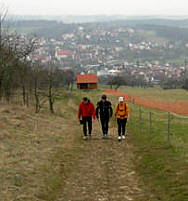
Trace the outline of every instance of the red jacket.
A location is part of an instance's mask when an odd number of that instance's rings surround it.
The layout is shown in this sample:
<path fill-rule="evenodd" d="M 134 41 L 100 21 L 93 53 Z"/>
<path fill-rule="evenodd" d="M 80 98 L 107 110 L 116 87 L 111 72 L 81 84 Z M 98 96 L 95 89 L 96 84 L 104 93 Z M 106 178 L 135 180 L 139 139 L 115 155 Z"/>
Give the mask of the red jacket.
<path fill-rule="evenodd" d="M 94 104 L 93 103 L 89 101 L 88 104 L 84 104 L 83 102 L 80 103 L 78 113 L 78 119 L 80 119 L 80 116 L 85 117 L 89 117 L 93 116 L 93 118 L 94 120 L 96 116 Z"/>

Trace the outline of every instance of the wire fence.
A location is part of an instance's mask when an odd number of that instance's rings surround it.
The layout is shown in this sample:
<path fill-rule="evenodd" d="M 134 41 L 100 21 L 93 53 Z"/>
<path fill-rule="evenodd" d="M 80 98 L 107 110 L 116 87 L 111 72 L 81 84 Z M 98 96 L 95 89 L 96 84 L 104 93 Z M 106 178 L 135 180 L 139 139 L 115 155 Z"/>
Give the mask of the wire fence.
<path fill-rule="evenodd" d="M 179 114 L 186 115 L 188 115 L 188 102 L 186 101 L 177 101 L 171 102 L 160 100 L 152 99 L 150 98 L 138 97 L 128 94 L 125 93 L 120 91 L 112 90 L 105 90 L 105 92 L 104 93 L 113 95 L 118 96 L 123 96 L 126 101 L 149 108 L 155 109 L 168 112 L 169 111 Z"/>
<path fill-rule="evenodd" d="M 155 138 L 156 140 L 160 141 L 164 139 L 165 136 L 166 140 L 166 142 L 169 148 L 172 144 L 172 137 L 176 138 L 176 140 L 182 141 L 182 139 L 179 139 L 187 135 L 187 139 L 188 137 L 188 116 L 181 115 L 171 112 L 152 110 L 151 108 L 147 108 L 139 105 L 133 104 L 132 102 L 128 102 L 128 103 L 130 107 L 130 115 L 129 124 L 130 124 L 129 128 L 139 134 L 144 134 L 142 133 L 148 134 L 151 138 Z"/>
<path fill-rule="evenodd" d="M 168 147 L 175 145 L 176 147 L 188 144 L 188 102 L 179 101 L 173 102 L 168 102 L 164 101 L 145 98 L 132 96 L 123 92 L 112 90 L 106 90 L 105 93 L 110 94 L 116 96 L 123 96 L 125 100 L 130 106 L 130 114 L 129 129 L 130 129 L 139 134 L 148 134 L 152 140 L 155 144 L 160 143 L 167 143 Z"/>

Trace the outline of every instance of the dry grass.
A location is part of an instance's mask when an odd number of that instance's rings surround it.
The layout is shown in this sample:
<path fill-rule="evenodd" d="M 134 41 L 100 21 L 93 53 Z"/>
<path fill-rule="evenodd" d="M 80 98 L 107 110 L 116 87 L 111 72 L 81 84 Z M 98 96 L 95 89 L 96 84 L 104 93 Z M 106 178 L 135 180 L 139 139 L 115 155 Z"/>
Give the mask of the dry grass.
<path fill-rule="evenodd" d="M 113 137 L 110 141 L 105 142 L 101 140 L 101 134 L 97 122 L 95 124 L 95 128 L 94 132 L 96 139 L 85 144 L 82 140 L 81 129 L 77 121 L 76 113 L 78 105 L 82 97 L 87 95 L 95 103 L 103 92 L 99 90 L 87 93 L 83 92 L 66 93 L 58 98 L 56 102 L 56 115 L 50 115 L 45 107 L 39 114 L 35 114 L 32 109 L 27 109 L 17 105 L 4 105 L 0 107 L 0 176 L 1 180 L 0 191 L 0 201 L 60 201 L 77 200 L 88 201 L 109 200 L 110 196 L 115 200 L 130 200 L 143 195 L 139 182 L 132 164 L 133 156 L 130 146 L 123 144 L 119 146 L 116 140 L 116 135 L 113 128 L 111 132 Z M 116 187 L 117 181 L 119 185 Z M 122 192 L 118 195 L 118 191 Z M 83 194 L 87 191 L 87 195 Z"/>
<path fill-rule="evenodd" d="M 43 112 L 39 114 L 35 114 L 32 110 L 24 108 L 20 106 L 10 105 L 3 105 L 0 109 L 0 176 L 1 180 L 0 193 L 0 200 L 4 201 L 19 200 L 29 200 L 27 201 L 45 200 L 45 194 L 48 195 L 48 191 L 51 191 L 50 186 L 48 187 L 49 182 L 53 190 L 53 185 L 58 189 L 62 187 L 62 177 L 64 175 L 59 173 L 65 169 L 61 167 L 63 158 L 66 152 L 72 148 L 72 144 L 75 143 L 75 126 L 72 130 L 67 120 L 57 115 L 51 115 L 48 113 Z M 51 178 L 59 178 L 61 182 L 57 183 L 57 180 L 48 182 Z M 56 190 L 53 191 L 57 194 Z"/>

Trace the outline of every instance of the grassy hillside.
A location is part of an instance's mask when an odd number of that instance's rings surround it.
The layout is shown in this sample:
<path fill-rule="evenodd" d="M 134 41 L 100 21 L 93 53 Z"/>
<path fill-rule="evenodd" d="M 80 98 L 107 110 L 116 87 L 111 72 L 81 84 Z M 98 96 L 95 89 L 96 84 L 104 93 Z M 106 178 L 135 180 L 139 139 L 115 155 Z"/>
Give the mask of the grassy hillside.
<path fill-rule="evenodd" d="M 132 113 L 131 117 L 132 119 L 129 124 L 129 127 L 131 131 L 131 141 L 135 147 L 135 152 L 137 156 L 135 163 L 137 167 L 137 171 L 140 172 L 145 183 L 146 187 L 149 191 L 157 196 L 154 200 L 177 201 L 181 200 L 186 201 L 188 198 L 188 179 L 187 175 L 188 171 L 187 166 L 188 168 L 188 154 L 188 117 L 187 119 L 171 116 L 170 137 L 170 147 L 168 147 L 167 140 L 167 113 L 163 112 L 156 111 L 152 111 L 152 131 L 150 134 L 150 126 L 149 109 L 145 108 L 141 108 L 141 121 L 139 114 L 139 107 L 132 105 L 131 108 Z"/>
<path fill-rule="evenodd" d="M 82 139 L 82 130 L 77 121 L 76 113 L 79 102 L 83 96 L 88 96 L 94 103 L 98 100 L 103 92 L 103 89 L 94 91 L 84 92 L 73 91 L 72 93 L 62 90 L 56 99 L 54 116 L 49 114 L 45 106 L 40 114 L 35 114 L 32 108 L 27 108 L 14 104 L 0 106 L 0 170 L 1 183 L 0 192 L 0 200 L 5 201 L 17 200 L 22 201 L 31 201 L 86 200 L 90 201 L 97 200 L 107 200 L 112 199 L 118 201 L 126 200 L 155 201 L 188 201 L 188 174 L 187 170 L 188 160 L 188 132 L 188 120 L 173 116 L 171 120 L 171 145 L 169 148 L 166 143 L 167 135 L 167 114 L 164 112 L 152 111 L 152 134 L 150 137 L 149 122 L 149 110 L 146 108 L 141 108 L 142 112 L 141 121 L 139 115 L 139 107 L 135 105 L 130 104 L 131 112 L 131 117 L 128 127 L 128 135 L 126 143 L 117 143 L 117 128 L 114 119 L 110 124 L 110 133 L 111 139 L 107 141 L 101 140 L 101 133 L 98 122 L 94 122 L 94 127 L 93 132 L 94 136 L 93 140 L 84 143 Z M 151 98 L 156 97 L 157 92 L 164 100 L 167 96 L 169 100 L 177 94 L 182 93 L 182 91 L 167 91 L 167 94 L 159 89 L 147 90 L 140 89 L 122 88 L 131 93 L 140 95 L 144 94 Z M 114 106 L 117 101 L 117 97 L 109 96 Z"/>
<path fill-rule="evenodd" d="M 168 116 L 167 112 L 163 112 L 130 104 L 131 112 L 131 120 L 129 123 L 129 128 L 131 131 L 131 135 L 130 140 L 134 145 L 137 158 L 135 162 L 138 171 L 142 177 L 145 183 L 146 189 L 157 196 L 151 200 L 153 201 L 158 200 L 173 201 L 177 201 L 181 200 L 186 201 L 188 198 L 188 179 L 187 175 L 188 171 L 187 167 L 188 167 L 188 117 L 184 117 L 171 115 L 170 126 L 170 147 L 168 147 L 167 140 L 168 128 L 167 124 L 168 120 Z M 146 89 L 138 88 L 122 87 L 121 90 L 136 96 L 168 101 L 188 101 L 188 92 L 180 89 L 174 90 L 163 90 L 160 88 L 156 88 Z M 152 113 L 151 120 L 152 118 L 151 131 L 150 128 L 150 111 Z"/>
<path fill-rule="evenodd" d="M 76 158 L 76 153 L 80 151 L 79 146 L 73 150 L 72 149 L 73 143 L 75 147 L 79 142 L 80 136 L 78 130 L 78 126 L 76 126 L 76 120 L 72 119 L 75 109 L 69 100 L 73 101 L 73 102 L 77 100 L 75 96 L 69 93 L 65 93 L 63 97 L 57 102 L 56 113 L 55 115 L 51 115 L 44 110 L 39 114 L 35 114 L 32 109 L 25 109 L 21 106 L 15 105 L 1 105 L 0 110 L 0 162 L 1 172 L 0 170 L 1 184 L 0 193 L 1 195 L 0 200 L 6 201 L 14 200 L 27 201 L 46 200 L 54 200 L 62 190 L 63 181 L 66 176 L 64 172 L 68 173 L 75 164 L 69 164 L 68 161 L 72 161 Z M 75 127 L 71 127 L 69 123 L 70 119 L 75 123 Z"/>
<path fill-rule="evenodd" d="M 78 106 L 82 97 L 87 95 L 94 103 L 98 100 L 102 94 L 102 90 L 87 92 L 68 92 L 63 90 L 59 90 L 59 94 L 56 98 L 54 115 L 49 114 L 46 104 L 39 114 L 35 114 L 33 108 L 24 108 L 19 105 L 18 98 L 17 104 L 3 105 L 1 103 L 0 110 L 0 174 L 1 180 L 0 195 L 0 200 L 5 201 L 11 201 L 15 200 L 22 201 L 30 201 L 81 200 L 79 201 L 88 200 L 89 201 L 113 198 L 118 201 L 124 199 L 134 199 L 143 197 L 144 193 L 141 189 L 140 185 L 142 185 L 137 176 L 132 163 L 133 157 L 132 147 L 124 143 L 118 147 L 116 131 L 112 123 L 110 131 L 111 140 L 107 141 L 101 140 L 101 132 L 98 122 L 94 122 L 93 140 L 87 142 L 83 142 L 82 137 L 82 130 L 78 122 L 76 113 Z M 121 157 L 123 160 L 116 160 Z M 131 192 L 134 188 L 134 193 Z"/>

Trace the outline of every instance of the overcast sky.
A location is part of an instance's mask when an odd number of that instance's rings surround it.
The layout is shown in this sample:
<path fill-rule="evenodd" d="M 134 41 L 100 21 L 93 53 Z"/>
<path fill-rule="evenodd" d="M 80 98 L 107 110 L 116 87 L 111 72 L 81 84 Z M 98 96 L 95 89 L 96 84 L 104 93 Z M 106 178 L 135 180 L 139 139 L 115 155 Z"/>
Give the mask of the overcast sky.
<path fill-rule="evenodd" d="M 91 15 L 104 14 L 109 15 L 113 14 L 134 15 L 188 15 L 188 0 L 0 0 L 2 2 L 9 8 L 9 14 L 30 15 L 87 15 Z"/>

